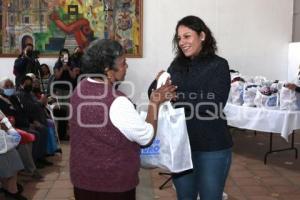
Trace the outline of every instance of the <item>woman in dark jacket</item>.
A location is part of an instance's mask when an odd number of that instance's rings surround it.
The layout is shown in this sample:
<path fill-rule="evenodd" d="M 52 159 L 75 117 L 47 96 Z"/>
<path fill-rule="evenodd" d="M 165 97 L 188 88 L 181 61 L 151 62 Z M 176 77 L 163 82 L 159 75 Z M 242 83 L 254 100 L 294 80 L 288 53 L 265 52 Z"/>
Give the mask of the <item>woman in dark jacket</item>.
<path fill-rule="evenodd" d="M 187 16 L 180 20 L 176 27 L 176 32 L 173 41 L 174 48 L 176 52 L 176 56 L 168 69 L 173 84 L 178 86 L 177 91 L 177 100 L 174 105 L 177 107 L 185 107 L 188 132 L 190 140 L 194 168 L 193 170 L 173 175 L 173 181 L 176 188 L 178 199 L 196 199 L 199 194 L 201 200 L 221 200 L 225 183 L 231 163 L 231 155 L 232 139 L 228 129 L 226 120 L 223 114 L 223 109 L 227 100 L 230 88 L 230 75 L 228 63 L 225 59 L 218 56 L 215 53 L 217 49 L 215 40 L 210 30 L 201 19 L 195 16 Z"/>

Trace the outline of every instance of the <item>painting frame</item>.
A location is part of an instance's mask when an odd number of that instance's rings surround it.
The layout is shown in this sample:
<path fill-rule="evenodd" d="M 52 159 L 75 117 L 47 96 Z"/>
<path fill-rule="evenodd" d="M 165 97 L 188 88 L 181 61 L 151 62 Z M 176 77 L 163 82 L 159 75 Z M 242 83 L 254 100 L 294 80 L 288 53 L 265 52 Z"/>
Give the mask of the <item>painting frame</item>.
<path fill-rule="evenodd" d="M 0 33 L 0 57 L 17 57 L 22 51 L 26 43 L 32 43 L 40 53 L 38 57 L 57 57 L 60 49 L 65 48 L 69 49 L 71 54 L 78 45 L 84 49 L 94 40 L 99 38 L 114 39 L 120 42 L 124 48 L 127 57 L 140 58 L 143 56 L 143 0 L 20 0 L 15 0 L 11 1 L 7 0 L 2 0 L 0 7 L 0 25 L 2 29 Z"/>

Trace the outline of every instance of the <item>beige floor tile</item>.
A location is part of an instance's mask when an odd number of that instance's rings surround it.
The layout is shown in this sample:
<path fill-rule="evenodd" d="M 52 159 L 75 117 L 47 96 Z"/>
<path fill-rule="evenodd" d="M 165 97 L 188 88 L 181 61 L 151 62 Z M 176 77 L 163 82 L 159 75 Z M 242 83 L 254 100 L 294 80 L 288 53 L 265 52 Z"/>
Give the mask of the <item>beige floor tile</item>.
<path fill-rule="evenodd" d="M 63 199 L 67 198 L 71 198 L 73 195 L 73 189 L 65 188 L 52 188 L 47 195 L 46 199 L 52 199 L 50 198 L 54 199 L 63 198 Z"/>
<path fill-rule="evenodd" d="M 254 186 L 261 185 L 261 181 L 258 179 L 254 177 L 235 177 L 237 178 L 233 178 L 233 179 L 236 184 L 236 185 L 241 186 Z"/>
<path fill-rule="evenodd" d="M 269 194 L 269 190 L 268 192 L 267 188 L 260 186 L 241 186 L 239 187 L 242 192 L 242 193 L 246 194 L 244 195 L 249 197 L 252 196 L 263 195 L 267 195 Z"/>
<path fill-rule="evenodd" d="M 278 152 L 269 156 L 267 165 L 264 165 L 263 160 L 264 154 L 268 149 L 268 134 L 260 133 L 254 136 L 253 132 L 235 130 L 233 134 L 234 141 L 232 167 L 231 165 L 229 176 L 226 182 L 225 191 L 229 196 L 229 200 L 300 200 L 300 159 L 294 160 L 294 152 Z M 46 168 L 40 171 L 44 176 L 44 180 L 36 181 L 29 177 L 20 176 L 20 181 L 24 186 L 24 194 L 28 199 L 43 200 L 74 200 L 72 185 L 70 181 L 69 168 L 69 144 L 65 142 L 62 144 L 63 152 L 62 156 L 59 154 L 53 157 L 49 157 L 48 160 L 54 162 L 54 166 Z M 154 169 L 152 170 L 144 170 L 141 177 L 141 184 L 137 190 L 138 192 L 137 200 L 176 200 L 176 194 L 171 181 L 161 190 L 157 189 L 169 176 L 159 176 L 160 169 Z M 276 148 L 281 147 L 286 147 L 287 143 L 276 136 L 274 144 Z M 296 134 L 296 147 L 300 150 L 300 134 Z"/>
<path fill-rule="evenodd" d="M 281 177 L 266 177 L 261 181 L 265 183 L 265 185 L 272 186 L 293 186 L 293 184 L 285 178 Z"/>

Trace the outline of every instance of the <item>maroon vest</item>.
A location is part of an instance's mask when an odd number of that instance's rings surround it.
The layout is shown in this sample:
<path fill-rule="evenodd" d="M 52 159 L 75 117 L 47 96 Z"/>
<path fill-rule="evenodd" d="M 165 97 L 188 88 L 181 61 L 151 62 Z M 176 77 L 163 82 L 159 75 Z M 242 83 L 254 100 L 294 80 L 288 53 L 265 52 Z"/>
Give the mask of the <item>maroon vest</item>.
<path fill-rule="evenodd" d="M 103 84 L 95 83 L 84 80 L 77 86 L 71 99 L 71 104 L 73 109 L 73 113 L 70 122 L 70 142 L 71 146 L 70 163 L 70 167 L 71 181 L 75 187 L 92 191 L 107 192 L 122 192 L 130 190 L 136 187 L 138 183 L 138 173 L 140 165 L 139 156 L 139 147 L 137 143 L 129 141 L 111 122 L 109 118 L 109 110 L 112 103 L 117 96 L 124 96 L 124 94 L 115 90 L 111 87 Z"/>

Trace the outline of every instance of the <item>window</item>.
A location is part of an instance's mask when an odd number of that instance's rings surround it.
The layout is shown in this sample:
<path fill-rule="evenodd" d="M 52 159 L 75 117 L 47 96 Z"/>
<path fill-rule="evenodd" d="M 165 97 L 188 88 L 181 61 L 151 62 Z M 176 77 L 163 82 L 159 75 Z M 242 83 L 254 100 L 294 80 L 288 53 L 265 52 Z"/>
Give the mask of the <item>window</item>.
<path fill-rule="evenodd" d="M 30 5 L 30 0 L 23 0 L 23 5 L 25 9 L 29 9 Z"/>
<path fill-rule="evenodd" d="M 40 15 L 40 21 L 43 22 L 44 22 L 44 15 Z"/>
<path fill-rule="evenodd" d="M 10 46 L 15 46 L 15 35 L 14 34 L 10 34 L 9 37 L 10 39 L 9 40 Z"/>
<path fill-rule="evenodd" d="M 10 25 L 14 25 L 14 17 L 15 16 L 11 15 L 9 17 L 9 23 Z"/>
<path fill-rule="evenodd" d="M 24 16 L 23 21 L 23 23 L 28 24 L 30 23 L 30 19 L 29 16 Z"/>

